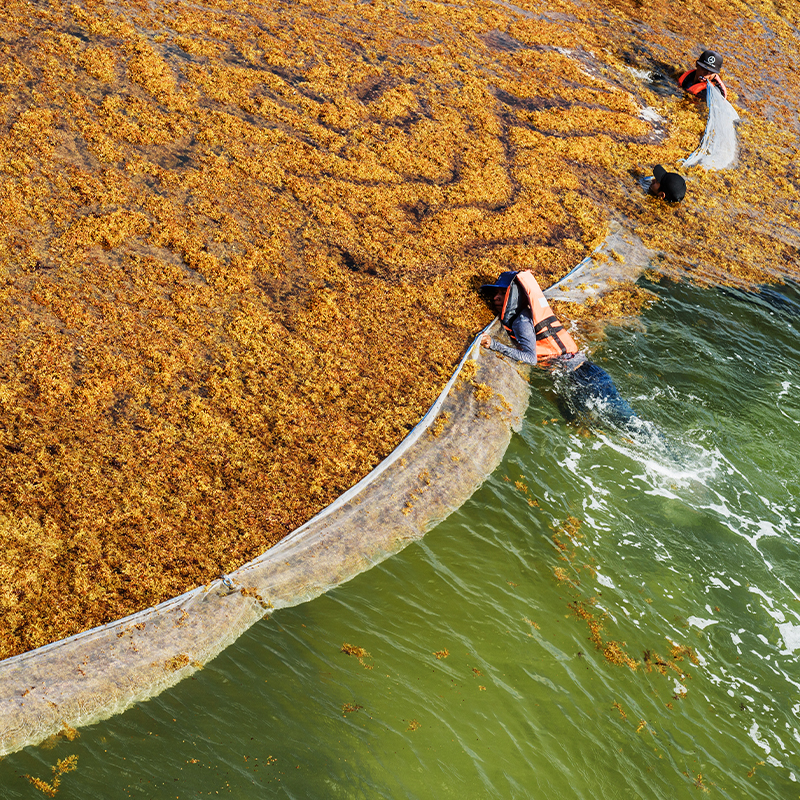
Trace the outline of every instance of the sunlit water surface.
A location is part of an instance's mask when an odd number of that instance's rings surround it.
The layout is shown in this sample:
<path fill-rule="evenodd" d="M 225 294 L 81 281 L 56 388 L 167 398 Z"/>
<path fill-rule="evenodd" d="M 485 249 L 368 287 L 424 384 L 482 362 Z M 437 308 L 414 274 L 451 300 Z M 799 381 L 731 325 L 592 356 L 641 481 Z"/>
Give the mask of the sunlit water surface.
<path fill-rule="evenodd" d="M 587 435 L 563 422 L 539 375 L 522 432 L 514 437 L 503 464 L 466 505 L 418 543 L 337 590 L 257 625 L 197 675 L 151 701 L 81 732 L 79 738 L 23 751 L 0 762 L 0 793 L 4 799 L 43 797 L 25 775 L 52 781 L 56 761 L 77 754 L 77 769 L 60 776 L 59 798 L 183 798 L 224 795 L 240 798 L 479 798 L 718 797 L 788 798 L 800 796 L 800 668 L 800 532 L 798 506 L 800 383 L 798 292 L 784 286 L 771 298 L 666 284 L 654 288 L 662 299 L 634 326 L 612 328 L 593 354 L 642 416 L 658 425 L 667 446 L 654 448 L 612 432 Z"/>

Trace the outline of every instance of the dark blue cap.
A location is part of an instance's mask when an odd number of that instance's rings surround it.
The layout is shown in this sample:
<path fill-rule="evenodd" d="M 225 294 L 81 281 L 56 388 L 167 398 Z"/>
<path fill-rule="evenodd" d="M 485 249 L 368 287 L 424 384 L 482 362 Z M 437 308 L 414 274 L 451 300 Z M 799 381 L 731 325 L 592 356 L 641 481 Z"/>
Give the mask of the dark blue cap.
<path fill-rule="evenodd" d="M 506 271 L 501 273 L 495 284 L 485 284 L 480 287 L 482 291 L 493 289 L 505 289 L 511 284 L 517 274 L 517 271 Z"/>

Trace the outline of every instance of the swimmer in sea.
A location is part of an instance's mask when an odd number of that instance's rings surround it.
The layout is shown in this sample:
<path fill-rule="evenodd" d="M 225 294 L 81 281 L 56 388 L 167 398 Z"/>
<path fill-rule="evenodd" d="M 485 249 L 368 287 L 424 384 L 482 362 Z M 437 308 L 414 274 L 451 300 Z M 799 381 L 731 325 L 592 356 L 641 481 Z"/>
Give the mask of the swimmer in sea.
<path fill-rule="evenodd" d="M 727 99 L 727 90 L 719 75 L 723 61 L 722 56 L 713 50 L 704 50 L 697 60 L 695 69 L 684 72 L 678 79 L 678 84 L 687 92 L 702 100 L 707 100 L 707 89 L 709 84 L 715 85 L 720 91 L 725 99 Z"/>
<path fill-rule="evenodd" d="M 546 369 L 553 379 L 562 413 L 568 420 L 581 419 L 589 421 L 596 420 L 630 431 L 640 427 L 640 420 L 631 406 L 622 398 L 609 374 L 586 357 L 556 318 L 532 273 L 526 270 L 503 272 L 495 283 L 482 286 L 481 290 L 516 345 L 510 347 L 493 338 L 487 333 L 482 334 L 480 344 L 515 361 Z"/>

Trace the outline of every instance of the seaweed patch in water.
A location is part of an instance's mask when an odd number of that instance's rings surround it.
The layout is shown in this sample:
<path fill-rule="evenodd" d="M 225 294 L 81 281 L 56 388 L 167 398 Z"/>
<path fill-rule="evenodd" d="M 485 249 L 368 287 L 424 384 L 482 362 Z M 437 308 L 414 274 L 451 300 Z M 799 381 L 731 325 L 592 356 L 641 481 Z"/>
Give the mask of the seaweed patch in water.
<path fill-rule="evenodd" d="M 51 767 L 53 776 L 50 782 L 27 774 L 25 776 L 33 786 L 49 797 L 55 797 L 60 788 L 61 782 L 61 776 L 77 769 L 78 755 L 72 755 L 63 759 L 59 759 L 55 765 Z"/>
<path fill-rule="evenodd" d="M 370 654 L 363 648 L 346 643 L 343 643 L 341 650 L 344 654 L 355 656 L 360 664 L 366 669 L 370 670 L 373 669 L 374 665 L 370 663 L 366 663 L 365 659 L 371 658 Z"/>

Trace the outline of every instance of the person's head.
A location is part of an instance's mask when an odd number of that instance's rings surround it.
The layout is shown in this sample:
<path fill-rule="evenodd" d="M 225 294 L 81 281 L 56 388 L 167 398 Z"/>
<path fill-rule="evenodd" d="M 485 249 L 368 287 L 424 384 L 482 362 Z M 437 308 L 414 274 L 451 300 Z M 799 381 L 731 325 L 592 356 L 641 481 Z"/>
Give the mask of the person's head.
<path fill-rule="evenodd" d="M 722 68 L 723 60 L 721 55 L 712 50 L 704 50 L 696 61 L 696 68 L 698 77 L 706 77 L 709 75 L 719 73 Z"/>
<path fill-rule="evenodd" d="M 494 284 L 486 284 L 481 286 L 481 291 L 490 306 L 499 316 L 502 311 L 503 302 L 508 288 L 516 275 L 516 271 L 507 271 L 502 273 Z"/>
<path fill-rule="evenodd" d="M 670 202 L 679 202 L 683 200 L 686 192 L 686 187 L 685 180 L 679 174 L 672 172 L 667 172 L 662 166 L 658 165 L 653 168 L 654 179 L 648 189 L 648 194 Z"/>
<path fill-rule="evenodd" d="M 490 296 L 489 303 L 498 316 L 502 313 L 503 305 L 507 289 L 495 289 L 494 294 Z"/>

